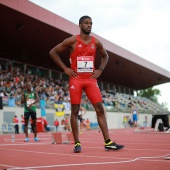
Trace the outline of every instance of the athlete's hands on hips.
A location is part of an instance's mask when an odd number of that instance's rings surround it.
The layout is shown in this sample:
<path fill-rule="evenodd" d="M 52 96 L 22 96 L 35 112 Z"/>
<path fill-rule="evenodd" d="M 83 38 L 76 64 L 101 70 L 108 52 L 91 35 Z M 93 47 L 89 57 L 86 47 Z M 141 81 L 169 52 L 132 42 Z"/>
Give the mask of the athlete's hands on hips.
<path fill-rule="evenodd" d="M 33 103 L 32 103 L 27 107 L 30 108 L 33 106 Z"/>
<path fill-rule="evenodd" d="M 92 73 L 91 77 L 92 79 L 96 79 L 97 78 L 101 75 L 102 71 L 100 70 L 96 70 Z"/>
<path fill-rule="evenodd" d="M 71 77 L 74 78 L 78 77 L 78 73 L 74 70 L 73 70 L 70 68 L 66 68 L 65 70 L 64 68 L 64 72 Z"/>

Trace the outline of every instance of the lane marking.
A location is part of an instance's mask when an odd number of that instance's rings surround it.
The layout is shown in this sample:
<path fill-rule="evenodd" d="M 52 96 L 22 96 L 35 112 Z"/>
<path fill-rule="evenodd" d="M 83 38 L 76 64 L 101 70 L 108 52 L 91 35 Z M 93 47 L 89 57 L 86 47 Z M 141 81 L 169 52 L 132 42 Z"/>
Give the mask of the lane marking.
<path fill-rule="evenodd" d="M 62 164 L 56 165 L 40 166 L 28 167 L 24 167 L 20 168 L 22 167 L 9 168 L 8 170 L 21 170 L 19 169 L 25 170 L 32 169 L 37 168 L 35 169 L 44 168 L 52 168 L 57 167 L 55 168 L 59 167 L 78 166 L 95 165 L 103 165 L 108 164 L 106 165 L 111 164 L 118 164 L 127 163 L 134 162 L 140 160 L 149 159 L 153 159 L 164 158 L 168 156 L 170 156 L 169 154 L 167 155 L 155 157 L 140 157 L 133 159 L 125 161 L 111 162 L 97 162 L 99 163 L 93 162 L 89 163 L 73 164 Z"/>

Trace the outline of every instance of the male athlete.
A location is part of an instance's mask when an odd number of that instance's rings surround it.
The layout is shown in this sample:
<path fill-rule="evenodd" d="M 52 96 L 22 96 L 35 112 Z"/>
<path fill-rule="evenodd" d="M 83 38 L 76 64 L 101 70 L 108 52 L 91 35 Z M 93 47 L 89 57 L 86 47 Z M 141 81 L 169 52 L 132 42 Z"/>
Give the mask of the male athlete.
<path fill-rule="evenodd" d="M 26 137 L 24 141 L 27 142 L 29 142 L 28 133 L 28 124 L 30 116 L 31 116 L 33 125 L 34 139 L 34 141 L 39 141 L 38 136 L 37 138 L 37 133 L 36 118 L 37 120 L 36 113 L 36 108 L 35 104 L 40 100 L 37 92 L 31 91 L 31 84 L 27 83 L 26 87 L 27 89 L 27 91 L 22 94 L 21 103 L 24 104 L 24 111 L 25 127 L 25 131 Z"/>
<path fill-rule="evenodd" d="M 105 67 L 108 61 L 109 57 L 101 42 L 97 39 L 91 36 L 90 35 L 92 27 L 92 19 L 88 16 L 84 16 L 79 19 L 80 34 L 71 37 L 66 39 L 61 43 L 56 46 L 51 50 L 49 54 L 56 64 L 57 64 L 63 69 L 66 74 L 70 76 L 69 85 L 70 96 L 71 102 L 71 125 L 75 142 L 74 152 L 77 153 L 81 152 L 81 144 L 79 139 L 79 135 L 78 122 L 77 120 L 80 107 L 82 93 L 83 89 L 87 96 L 93 105 L 97 115 L 97 119 L 103 135 L 105 143 L 105 150 L 118 150 L 123 148 L 123 145 L 119 145 L 114 142 L 112 142 L 109 136 L 107 122 L 104 113 L 104 109 L 102 103 L 102 99 L 99 88 L 97 83 L 97 79 L 101 74 Z M 71 50 L 70 51 L 70 58 L 71 66 L 69 69 L 63 62 L 58 55 L 67 49 Z M 94 68 L 96 50 L 97 48 L 102 57 L 101 63 L 99 68 L 97 69 Z"/>

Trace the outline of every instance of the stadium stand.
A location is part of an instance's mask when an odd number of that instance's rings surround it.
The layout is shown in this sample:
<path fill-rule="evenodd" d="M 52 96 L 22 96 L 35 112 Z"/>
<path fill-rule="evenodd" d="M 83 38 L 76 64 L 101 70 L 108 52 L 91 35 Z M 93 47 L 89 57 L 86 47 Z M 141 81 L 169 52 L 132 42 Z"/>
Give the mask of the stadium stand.
<path fill-rule="evenodd" d="M 60 102 L 69 103 L 70 98 L 68 88 L 68 77 L 67 80 L 60 79 L 56 79 L 51 77 L 47 77 L 44 74 L 43 69 L 37 69 L 40 71 L 36 71 L 37 67 L 25 65 L 26 70 L 23 70 L 23 65 L 13 61 L 13 63 L 9 60 L 1 60 L 0 69 L 1 74 L 0 77 L 0 95 L 2 98 L 3 106 L 14 107 L 20 107 L 22 102 L 20 102 L 22 91 L 24 90 L 26 82 L 31 82 L 33 89 L 38 91 L 40 98 L 47 99 L 47 108 L 52 108 L 54 104 L 56 104 Z M 131 106 L 132 104 L 136 104 L 137 107 L 141 113 L 143 112 L 152 113 L 159 112 L 159 113 L 168 111 L 159 104 L 153 102 L 148 99 L 142 97 L 116 92 L 112 90 L 102 90 L 102 96 L 104 104 L 106 107 L 107 111 L 113 111 L 130 112 Z M 82 105 L 88 110 L 94 110 L 86 95 L 82 95 Z M 39 103 L 38 106 L 39 108 Z"/>

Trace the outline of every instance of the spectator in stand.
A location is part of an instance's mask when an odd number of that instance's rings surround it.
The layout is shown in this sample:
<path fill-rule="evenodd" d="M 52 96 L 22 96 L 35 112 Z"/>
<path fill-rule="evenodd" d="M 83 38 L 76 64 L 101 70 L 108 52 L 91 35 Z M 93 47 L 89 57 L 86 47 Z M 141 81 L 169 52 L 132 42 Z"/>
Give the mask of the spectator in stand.
<path fill-rule="evenodd" d="M 54 126 L 56 127 L 56 131 L 58 131 L 59 123 L 58 119 L 57 118 L 54 122 Z"/>
<path fill-rule="evenodd" d="M 58 104 L 63 104 L 63 97 L 61 96 L 57 99 L 59 100 L 55 103 Z"/>
<path fill-rule="evenodd" d="M 23 115 L 21 115 L 22 130 L 24 134 L 25 132 L 25 120 Z"/>

